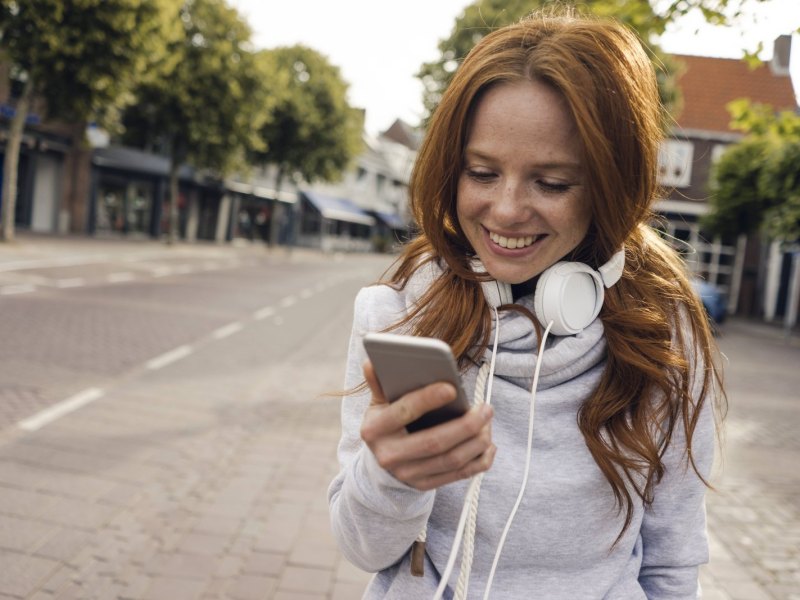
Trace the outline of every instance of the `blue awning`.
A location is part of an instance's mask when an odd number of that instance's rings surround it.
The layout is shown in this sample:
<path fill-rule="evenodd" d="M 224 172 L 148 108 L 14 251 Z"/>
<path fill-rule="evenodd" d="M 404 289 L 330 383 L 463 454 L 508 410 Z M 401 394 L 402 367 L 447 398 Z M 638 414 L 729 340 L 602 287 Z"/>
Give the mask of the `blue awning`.
<path fill-rule="evenodd" d="M 376 216 L 391 229 L 408 230 L 408 225 L 399 215 L 392 213 L 378 211 L 374 211 Z"/>
<path fill-rule="evenodd" d="M 347 199 L 329 196 L 315 192 L 306 192 L 302 192 L 306 198 L 320 213 L 324 218 L 328 219 L 360 224 L 371 226 L 375 224 L 375 219 L 369 215 L 363 210 Z"/>

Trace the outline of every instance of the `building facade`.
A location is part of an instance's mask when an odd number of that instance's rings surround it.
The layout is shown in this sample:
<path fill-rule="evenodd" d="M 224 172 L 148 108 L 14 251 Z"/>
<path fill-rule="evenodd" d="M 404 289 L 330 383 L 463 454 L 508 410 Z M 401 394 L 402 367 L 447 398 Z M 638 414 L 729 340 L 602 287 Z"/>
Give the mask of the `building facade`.
<path fill-rule="evenodd" d="M 742 139 L 743 134 L 731 128 L 731 117 L 726 105 L 743 97 L 757 103 L 770 105 L 777 111 L 798 111 L 798 104 L 789 71 L 791 36 L 780 36 L 775 42 L 772 61 L 754 69 L 742 60 L 683 55 L 675 56 L 684 68 L 678 80 L 682 95 L 682 109 L 675 115 L 676 125 L 660 151 L 660 181 L 667 192 L 655 207 L 663 217 L 662 227 L 682 253 L 697 276 L 714 284 L 726 294 L 729 313 L 763 317 L 770 321 L 784 317 L 789 301 L 791 282 L 785 266 L 790 257 L 776 254 L 776 243 L 764 245 L 757 235 L 726 240 L 703 232 L 698 219 L 708 212 L 709 186 L 713 164 L 730 145 Z M 777 270 L 784 274 L 775 279 Z"/>

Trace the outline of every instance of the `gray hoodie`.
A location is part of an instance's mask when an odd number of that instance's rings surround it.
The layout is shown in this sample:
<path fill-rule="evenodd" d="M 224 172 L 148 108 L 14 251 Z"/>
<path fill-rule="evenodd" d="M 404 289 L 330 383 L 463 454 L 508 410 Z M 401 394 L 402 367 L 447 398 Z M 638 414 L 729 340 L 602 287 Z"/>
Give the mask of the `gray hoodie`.
<path fill-rule="evenodd" d="M 686 599 L 699 597 L 698 567 L 708 560 L 704 499 L 705 486 L 686 461 L 682 427 L 677 426 L 664 460 L 668 470 L 656 488 L 654 502 L 646 510 L 632 491 L 635 502 L 632 523 L 614 546 L 624 522 L 608 483 L 587 448 L 577 424 L 577 410 L 597 386 L 605 366 L 606 348 L 602 322 L 598 319 L 578 335 L 547 339 L 536 399 L 531 468 L 525 494 L 507 538 L 491 588 L 491 597 L 504 600 L 539 598 L 550 600 L 603 599 Z M 450 552 L 468 484 L 462 480 L 425 493 L 406 485 L 381 468 L 359 435 L 362 416 L 370 400 L 368 392 L 342 399 L 342 434 L 338 451 L 341 470 L 328 489 L 333 533 L 347 559 L 360 568 L 375 573 L 364 598 L 432 599 Z M 492 468 L 484 475 L 479 500 L 473 563 L 468 598 L 482 598 L 497 545 L 522 483 L 527 443 L 530 391 L 538 347 L 535 329 L 525 316 L 506 310 L 500 316 L 500 339 L 491 401 L 494 408 L 492 435 L 498 450 Z M 362 365 L 366 358 L 361 341 L 365 333 L 384 329 L 404 316 L 437 273 L 435 267 L 423 267 L 401 292 L 383 285 L 362 289 L 356 299 L 345 385 L 350 390 L 363 381 Z M 703 477 L 710 472 L 714 447 L 714 419 L 710 409 L 704 410 L 694 434 L 693 453 Z M 409 549 L 427 522 L 425 577 L 411 576 Z M 477 366 L 462 375 L 467 397 L 473 397 Z M 459 574 L 456 567 L 444 597 L 450 598 Z M 532 310 L 532 298 L 526 296 L 517 302 Z"/>

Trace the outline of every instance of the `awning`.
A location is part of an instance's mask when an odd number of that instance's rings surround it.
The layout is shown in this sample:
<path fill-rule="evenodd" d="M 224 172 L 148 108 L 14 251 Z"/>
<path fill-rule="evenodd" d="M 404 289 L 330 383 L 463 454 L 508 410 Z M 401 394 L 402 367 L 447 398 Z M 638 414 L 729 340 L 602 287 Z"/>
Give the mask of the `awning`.
<path fill-rule="evenodd" d="M 269 187 L 260 185 L 250 182 L 244 182 L 229 178 L 225 180 L 225 186 L 229 191 L 240 194 L 253 196 L 260 199 L 273 200 L 277 200 L 289 204 L 294 204 L 297 200 L 297 193 L 287 190 L 277 191 Z"/>
<path fill-rule="evenodd" d="M 347 199 L 329 196 L 315 192 L 302 192 L 306 198 L 320 213 L 324 218 L 328 219 L 360 224 L 371 226 L 375 224 L 375 219 L 367 214 L 366 212 Z"/>
<path fill-rule="evenodd" d="M 399 215 L 392 213 L 378 211 L 374 211 L 377 218 L 385 224 L 391 229 L 406 230 L 408 229 L 408 225 Z"/>

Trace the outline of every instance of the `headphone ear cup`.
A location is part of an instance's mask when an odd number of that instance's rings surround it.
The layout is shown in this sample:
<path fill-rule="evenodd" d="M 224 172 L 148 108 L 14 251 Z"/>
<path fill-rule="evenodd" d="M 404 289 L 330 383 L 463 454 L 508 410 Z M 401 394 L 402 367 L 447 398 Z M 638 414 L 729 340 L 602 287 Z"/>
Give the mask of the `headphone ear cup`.
<path fill-rule="evenodd" d="M 545 328 L 552 320 L 551 334 L 562 336 L 577 334 L 592 323 L 599 313 L 604 299 L 604 291 L 602 279 L 598 273 L 585 264 L 577 262 L 558 262 L 540 275 L 534 295 L 534 314 Z"/>
<path fill-rule="evenodd" d="M 481 282 L 481 287 L 485 298 L 490 307 L 497 308 L 505 304 L 509 304 L 513 303 L 513 297 L 510 285 L 496 280 L 490 280 Z"/>

